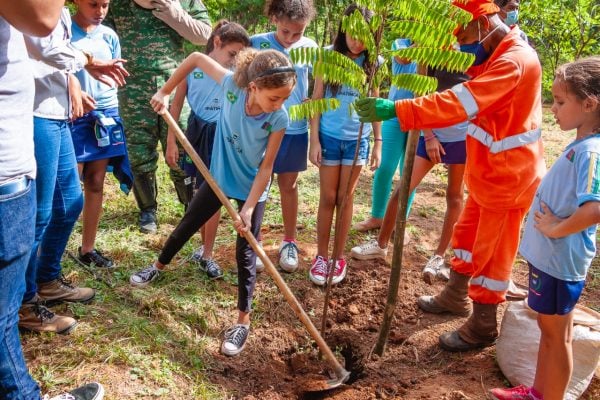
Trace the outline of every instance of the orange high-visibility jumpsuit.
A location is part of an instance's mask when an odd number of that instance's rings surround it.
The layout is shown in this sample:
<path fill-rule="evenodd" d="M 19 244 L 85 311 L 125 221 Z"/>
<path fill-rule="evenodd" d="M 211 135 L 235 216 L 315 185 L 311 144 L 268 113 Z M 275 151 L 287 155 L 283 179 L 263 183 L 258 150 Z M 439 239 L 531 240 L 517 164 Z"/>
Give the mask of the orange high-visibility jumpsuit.
<path fill-rule="evenodd" d="M 455 124 L 466 120 L 470 121 L 466 143 L 467 153 L 465 179 L 469 192 L 465 207 L 454 229 L 452 243 L 454 254 L 451 263 L 456 272 L 472 277 L 468 295 L 476 302 L 484 304 L 497 304 L 503 302 L 508 287 L 513 263 L 517 252 L 522 221 L 530 205 L 545 168 L 541 138 L 541 67 L 535 51 L 521 39 L 519 28 L 512 28 L 485 63 L 468 71 L 473 78 L 446 91 L 411 100 L 396 101 L 396 113 L 403 130 L 441 127 Z"/>

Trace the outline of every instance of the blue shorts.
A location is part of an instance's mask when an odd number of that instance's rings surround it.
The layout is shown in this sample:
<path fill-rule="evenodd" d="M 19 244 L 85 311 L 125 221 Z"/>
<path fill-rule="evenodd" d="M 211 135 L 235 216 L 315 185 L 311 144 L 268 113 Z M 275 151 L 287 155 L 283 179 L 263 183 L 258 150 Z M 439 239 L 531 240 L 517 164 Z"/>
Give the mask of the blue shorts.
<path fill-rule="evenodd" d="M 302 134 L 284 135 L 283 139 L 281 144 L 273 166 L 273 173 L 287 173 L 304 171 L 307 169 L 308 139 L 308 132 Z"/>
<path fill-rule="evenodd" d="M 357 140 L 341 140 L 320 132 L 319 137 L 322 150 L 322 155 L 321 164 L 327 166 L 335 166 L 342 165 L 351 166 L 353 162 L 356 149 Z M 361 166 L 365 165 L 369 154 L 369 135 L 365 135 L 361 139 L 356 166 Z"/>
<path fill-rule="evenodd" d="M 565 315 L 571 312 L 575 306 L 582 292 L 585 281 L 566 281 L 555 278 L 539 270 L 529 262 L 529 285 L 528 304 L 530 308 L 542 314 L 553 315 Z"/>
<path fill-rule="evenodd" d="M 186 137 L 208 169 L 210 167 L 216 129 L 216 122 L 208 122 L 191 112 L 188 121 L 188 126 L 185 133 Z M 195 189 L 199 188 L 204 179 L 193 163 L 190 156 L 186 154 L 180 158 L 180 166 L 187 176 L 192 177 L 195 181 Z"/>
<path fill-rule="evenodd" d="M 440 142 L 446 154 L 441 156 L 441 162 L 445 164 L 465 164 L 466 160 L 466 141 L 462 141 L 452 142 Z M 427 154 L 425 142 L 424 137 L 420 135 L 416 153 L 418 156 L 427 160 L 431 161 Z"/>

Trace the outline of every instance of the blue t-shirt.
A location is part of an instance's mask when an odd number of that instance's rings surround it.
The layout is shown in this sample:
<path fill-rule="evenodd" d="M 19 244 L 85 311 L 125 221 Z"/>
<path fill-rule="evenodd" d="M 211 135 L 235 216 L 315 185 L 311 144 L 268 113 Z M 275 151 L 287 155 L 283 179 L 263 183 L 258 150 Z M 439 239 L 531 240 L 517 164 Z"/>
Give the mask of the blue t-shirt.
<path fill-rule="evenodd" d="M 392 75 L 405 74 L 416 74 L 417 70 L 417 63 L 413 62 L 406 64 L 398 63 L 394 57 L 392 57 Z M 389 92 L 388 99 L 393 101 L 405 99 L 410 99 L 414 97 L 414 94 L 410 91 L 403 88 L 399 88 L 392 85 Z M 410 39 L 396 39 L 392 45 L 392 50 L 398 50 L 408 48 L 412 44 Z"/>
<path fill-rule="evenodd" d="M 589 267 L 596 251 L 596 224 L 581 231 L 562 238 L 552 239 L 544 235 L 534 227 L 534 213 L 542 210 L 540 202 L 544 202 L 554 214 L 561 218 L 566 218 L 572 215 L 580 206 L 589 201 L 600 201 L 600 133 L 572 142 L 557 160 L 542 180 L 538 188 L 526 222 L 520 252 L 530 263 L 540 270 L 558 279 L 568 281 L 580 281 L 585 279 Z"/>
<path fill-rule="evenodd" d="M 257 116 L 247 116 L 245 106 L 247 94 L 245 90 L 238 87 L 233 80 L 233 73 L 229 73 L 223 78 L 221 85 L 223 92 L 222 110 L 216 130 L 210 170 L 216 181 L 228 197 L 241 200 L 246 200 L 264 156 L 270 134 L 286 128 L 289 122 L 287 112 L 284 107 L 272 113 L 264 113 Z M 267 197 L 268 186 L 258 201 L 265 201 Z"/>
<path fill-rule="evenodd" d="M 289 57 L 290 50 L 297 48 L 315 48 L 319 46 L 311 39 L 303 37 L 289 48 L 284 48 L 277 40 L 274 31 L 268 33 L 258 34 L 251 37 L 251 46 L 256 49 L 262 50 L 269 49 L 273 49 L 281 52 Z M 292 93 L 288 99 L 284 104 L 288 110 L 290 106 L 300 104 L 308 98 L 309 80 L 309 75 L 312 71 L 310 65 L 306 64 L 294 64 L 297 76 L 297 83 Z M 286 130 L 286 134 L 305 134 L 308 130 L 308 123 L 306 119 L 293 121 Z"/>
<path fill-rule="evenodd" d="M 195 115 L 207 122 L 217 122 L 220 116 L 223 100 L 223 88 L 216 81 L 206 74 L 201 69 L 197 68 L 187 76 L 187 100 L 191 108 Z"/>
<path fill-rule="evenodd" d="M 356 140 L 358 136 L 360 124 L 359 118 L 355 110 L 351 106 L 355 100 L 360 96 L 359 92 L 355 89 L 346 85 L 342 85 L 337 92 L 335 98 L 340 101 L 340 106 L 336 109 L 321 114 L 320 123 L 320 132 L 329 136 L 342 140 Z M 362 138 L 368 137 L 372 130 L 371 123 L 364 123 Z M 352 61 L 362 67 L 365 58 L 364 53 Z M 324 98 L 332 98 L 333 96 L 329 87 L 326 87 Z M 377 62 L 381 63 L 383 59 L 379 58 Z M 327 48 L 331 49 L 331 46 Z"/>
<path fill-rule="evenodd" d="M 92 31 L 88 33 L 82 30 L 75 21 L 72 21 L 71 29 L 72 33 L 71 43 L 77 48 L 92 54 L 95 59 L 108 60 L 121 57 L 121 50 L 118 35 L 110 28 L 103 25 L 99 25 Z M 100 82 L 93 78 L 84 69 L 77 72 L 76 75 L 81 85 L 82 90 L 91 95 L 96 101 L 96 108 L 101 110 L 118 106 L 117 91 L 117 87 L 113 88 Z"/>

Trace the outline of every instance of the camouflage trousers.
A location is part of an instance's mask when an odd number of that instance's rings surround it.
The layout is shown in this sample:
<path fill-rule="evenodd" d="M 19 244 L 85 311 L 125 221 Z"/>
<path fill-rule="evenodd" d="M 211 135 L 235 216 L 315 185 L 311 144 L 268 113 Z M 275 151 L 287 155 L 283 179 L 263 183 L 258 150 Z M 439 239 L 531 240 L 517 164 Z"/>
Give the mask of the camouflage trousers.
<path fill-rule="evenodd" d="M 125 125 L 127 136 L 127 148 L 132 171 L 134 175 L 134 193 L 140 210 L 156 209 L 156 181 L 155 174 L 158 167 L 159 154 L 157 149 L 159 141 L 164 155 L 166 151 L 166 142 L 168 126 L 164 119 L 153 110 L 149 102 L 153 94 L 162 87 L 173 71 L 171 70 L 160 72 L 137 71 L 132 69 L 126 85 L 119 92 L 120 113 Z M 177 169 L 170 169 L 170 177 L 174 183 L 180 201 L 185 205 L 190 200 L 187 195 L 184 171 Z M 180 125 L 184 130 L 189 113 L 189 108 L 185 102 L 180 119 Z"/>

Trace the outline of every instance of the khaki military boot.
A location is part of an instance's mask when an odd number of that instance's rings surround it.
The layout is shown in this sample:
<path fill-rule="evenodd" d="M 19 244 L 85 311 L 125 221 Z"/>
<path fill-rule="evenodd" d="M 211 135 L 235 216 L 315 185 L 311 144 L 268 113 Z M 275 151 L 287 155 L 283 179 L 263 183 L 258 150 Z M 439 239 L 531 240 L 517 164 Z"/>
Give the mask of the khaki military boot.
<path fill-rule="evenodd" d="M 470 278 L 451 269 L 449 279 L 441 293 L 435 296 L 422 296 L 418 298 L 417 303 L 420 308 L 425 312 L 441 314 L 442 313 L 450 313 L 462 316 L 468 316 L 471 312 L 471 305 L 468 296 L 468 289 Z"/>
<path fill-rule="evenodd" d="M 76 327 L 77 321 L 70 317 L 57 315 L 41 304 L 39 297 L 36 296 L 31 302 L 23 303 L 19 311 L 19 321 L 18 325 L 20 329 L 35 332 L 54 332 L 60 334 L 68 334 Z"/>
<path fill-rule="evenodd" d="M 60 277 L 52 281 L 43 283 L 38 283 L 38 294 L 42 302 L 48 305 L 58 304 L 64 302 L 88 303 L 94 298 L 95 294 L 94 289 L 76 287 L 68 280 L 61 275 Z"/>

